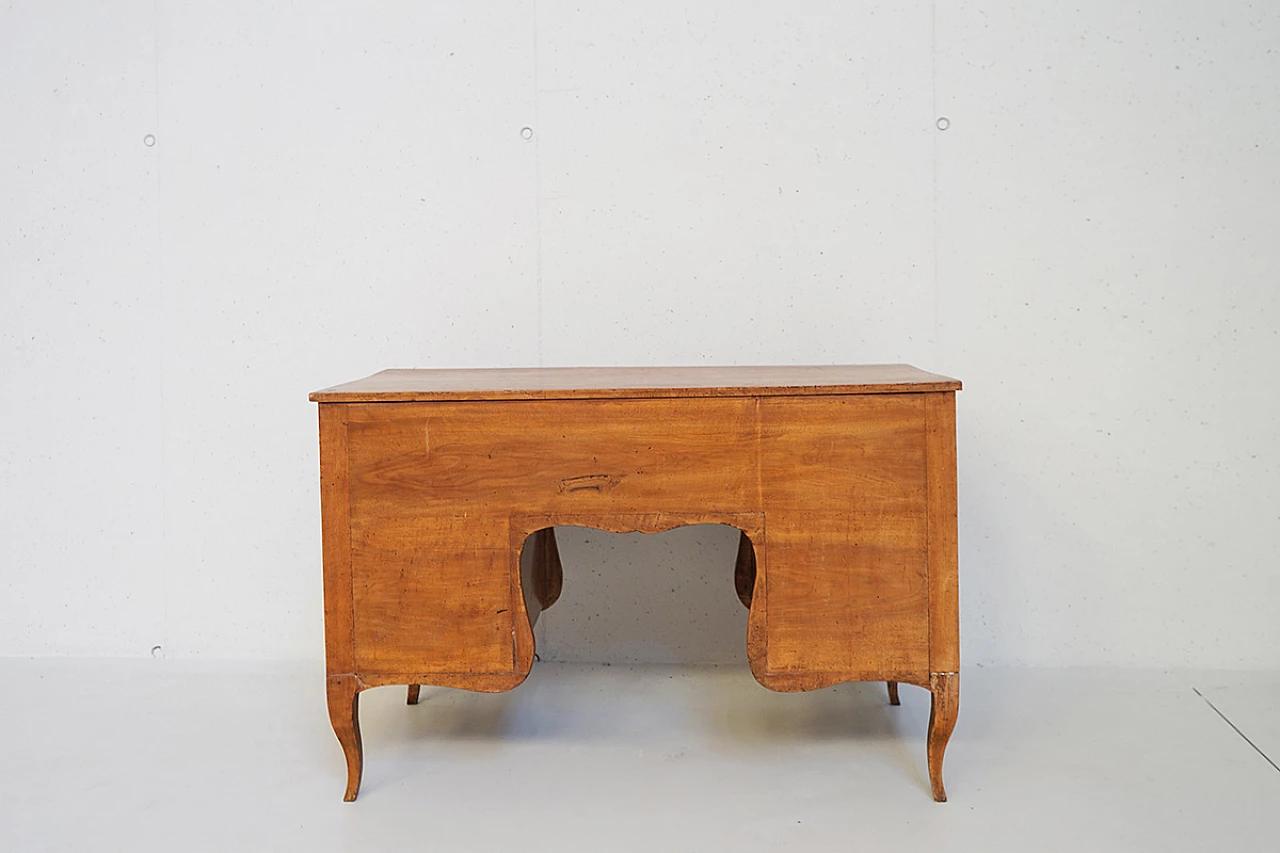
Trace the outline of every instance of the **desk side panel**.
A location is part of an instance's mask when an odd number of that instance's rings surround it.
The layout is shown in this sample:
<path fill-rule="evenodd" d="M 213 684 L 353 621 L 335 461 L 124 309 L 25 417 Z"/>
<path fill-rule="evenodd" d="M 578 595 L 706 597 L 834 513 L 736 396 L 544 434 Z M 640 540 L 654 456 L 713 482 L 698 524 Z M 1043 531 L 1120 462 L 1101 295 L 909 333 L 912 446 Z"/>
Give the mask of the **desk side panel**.
<path fill-rule="evenodd" d="M 353 616 L 351 568 L 349 481 L 346 405 L 322 403 L 319 407 L 319 422 L 323 574 L 324 578 L 324 615 L 327 673 L 332 676 L 354 673 Z"/>
<path fill-rule="evenodd" d="M 941 673 L 959 672 L 959 633 L 957 465 L 955 406 L 955 392 L 940 392 L 924 395 L 927 417 L 928 488 L 930 616 L 930 647 L 931 671 Z"/>

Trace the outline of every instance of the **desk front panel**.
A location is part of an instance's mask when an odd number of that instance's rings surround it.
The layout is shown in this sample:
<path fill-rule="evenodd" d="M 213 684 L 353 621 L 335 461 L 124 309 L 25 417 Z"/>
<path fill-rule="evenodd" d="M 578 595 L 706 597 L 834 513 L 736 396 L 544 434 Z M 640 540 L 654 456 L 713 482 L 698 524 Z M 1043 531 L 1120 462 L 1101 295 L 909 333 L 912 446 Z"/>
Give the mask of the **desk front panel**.
<path fill-rule="evenodd" d="M 774 689 L 807 689 L 854 678 L 892 677 L 918 683 L 929 675 L 929 541 L 925 393 L 807 397 L 322 404 L 342 408 L 346 452 L 349 523 L 351 650 L 356 671 L 391 679 L 398 672 L 429 683 L 431 675 L 526 674 L 533 646 L 510 529 L 513 517 L 545 516 L 548 524 L 590 521 L 634 517 L 763 514 L 763 529 L 751 531 L 758 566 L 748 639 L 748 656 L 757 679 Z M 727 565 L 725 593 L 733 596 L 732 565 Z M 465 687 L 465 678 L 439 679 Z"/>

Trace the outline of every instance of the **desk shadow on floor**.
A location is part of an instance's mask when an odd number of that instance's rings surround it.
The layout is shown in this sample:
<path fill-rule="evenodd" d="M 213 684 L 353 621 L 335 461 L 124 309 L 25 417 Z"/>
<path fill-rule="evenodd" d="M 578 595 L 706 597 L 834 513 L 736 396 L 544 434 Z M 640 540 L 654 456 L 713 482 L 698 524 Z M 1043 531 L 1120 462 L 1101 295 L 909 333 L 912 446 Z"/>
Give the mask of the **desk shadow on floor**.
<path fill-rule="evenodd" d="M 853 750 L 854 756 L 873 751 L 877 761 L 892 764 L 928 791 L 923 744 L 929 709 L 929 693 L 903 685 L 901 707 L 890 706 L 884 683 L 874 682 L 844 684 L 805 693 L 775 693 L 757 685 L 745 666 L 700 667 L 632 665 L 545 664 L 537 667 L 523 686 L 504 694 L 481 694 L 446 688 L 423 688 L 418 706 L 406 706 L 402 688 L 382 688 L 362 693 L 362 714 L 366 748 L 376 741 L 380 752 L 403 755 L 440 749 L 490 757 L 512 747 L 554 747 L 638 750 L 658 754 L 683 754 L 687 751 L 745 760 L 797 750 Z"/>
<path fill-rule="evenodd" d="M 577 742 L 654 740 L 675 733 L 699 742 L 729 744 L 740 748 L 765 747 L 785 743 L 922 737 L 928 714 L 928 692 L 902 686 L 902 707 L 889 706 L 885 685 L 880 682 L 849 683 L 804 693 L 775 693 L 758 686 L 745 667 L 673 667 L 540 664 L 524 685 L 506 694 L 480 694 L 446 688 L 423 688 L 418 706 L 405 706 L 401 687 L 362 693 L 362 714 L 366 730 L 388 728 L 409 741 L 466 740 L 505 742 L 573 741 Z"/>

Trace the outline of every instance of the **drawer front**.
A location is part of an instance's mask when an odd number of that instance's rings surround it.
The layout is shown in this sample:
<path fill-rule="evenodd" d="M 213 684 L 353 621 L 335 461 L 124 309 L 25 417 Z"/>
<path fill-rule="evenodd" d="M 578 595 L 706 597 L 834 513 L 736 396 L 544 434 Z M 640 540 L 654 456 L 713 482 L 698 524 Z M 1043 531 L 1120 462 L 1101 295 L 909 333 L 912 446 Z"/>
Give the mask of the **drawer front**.
<path fill-rule="evenodd" d="M 439 517 L 508 516 L 512 514 L 683 511 L 753 511 L 758 507 L 755 400 L 735 399 L 540 401 L 352 405 L 349 418 L 353 503 L 353 513 L 391 516 L 425 512 Z"/>

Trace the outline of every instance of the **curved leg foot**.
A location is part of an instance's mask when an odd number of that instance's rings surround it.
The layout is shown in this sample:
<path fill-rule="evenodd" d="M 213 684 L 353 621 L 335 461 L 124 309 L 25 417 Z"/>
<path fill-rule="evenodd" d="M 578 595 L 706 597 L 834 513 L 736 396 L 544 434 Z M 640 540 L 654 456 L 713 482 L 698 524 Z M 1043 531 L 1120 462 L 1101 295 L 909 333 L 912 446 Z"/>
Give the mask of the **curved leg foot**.
<path fill-rule="evenodd" d="M 408 686 L 407 697 L 407 705 L 415 705 L 419 703 L 420 685 L 418 684 L 411 684 Z"/>
<path fill-rule="evenodd" d="M 896 706 L 900 705 L 898 686 L 898 682 L 893 681 L 886 682 L 888 690 L 889 701 L 891 705 Z"/>
<path fill-rule="evenodd" d="M 329 715 L 332 726 L 345 754 L 348 776 L 344 802 L 355 801 L 361 782 L 363 758 L 358 715 L 358 700 L 359 690 L 355 676 L 330 676 L 327 680 L 327 694 Z"/>
<path fill-rule="evenodd" d="M 947 801 L 942 775 L 942 769 L 944 753 L 957 719 L 959 699 L 959 682 L 958 673 L 933 673 L 930 677 L 930 687 L 932 699 L 927 746 L 929 772 L 934 800 L 938 802 Z"/>

